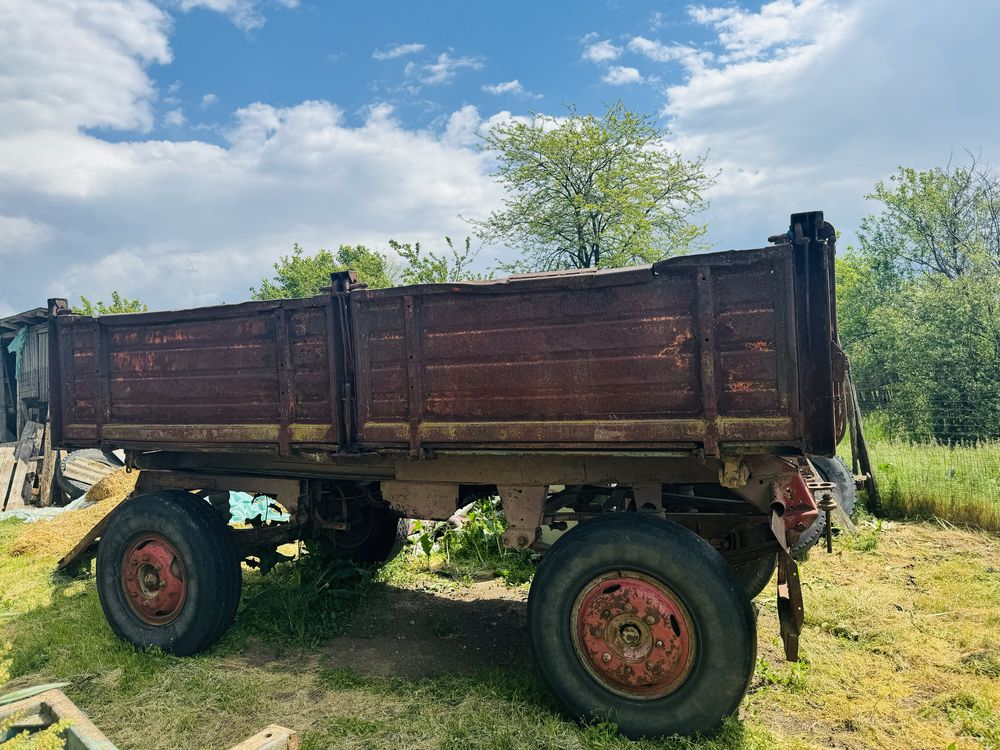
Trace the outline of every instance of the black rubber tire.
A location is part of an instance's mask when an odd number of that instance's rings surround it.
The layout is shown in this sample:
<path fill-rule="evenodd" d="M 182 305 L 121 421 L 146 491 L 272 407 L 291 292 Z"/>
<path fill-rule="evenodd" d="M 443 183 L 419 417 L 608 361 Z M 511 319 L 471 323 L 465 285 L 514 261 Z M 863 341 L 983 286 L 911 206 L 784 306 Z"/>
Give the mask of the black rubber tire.
<path fill-rule="evenodd" d="M 232 624 L 240 598 L 242 585 L 241 569 L 231 530 L 208 502 L 190 493 L 176 490 L 165 490 L 141 495 L 124 502 L 113 511 L 98 547 L 96 574 L 99 597 L 107 620 L 118 637 L 139 647 L 157 646 L 164 651 L 180 655 L 188 655 L 204 650 L 216 642 Z M 139 535 L 151 532 L 162 535 L 174 546 L 185 567 L 187 591 L 184 605 L 175 620 L 165 625 L 150 625 L 136 616 L 126 599 L 121 580 L 122 561 L 130 545 Z"/>
<path fill-rule="evenodd" d="M 733 571 L 743 588 L 748 598 L 752 600 L 758 596 L 771 581 L 777 566 L 777 554 L 773 554 L 766 557 L 756 559 L 749 562 L 733 566 Z"/>
<path fill-rule="evenodd" d="M 63 475 L 63 468 L 74 460 L 83 459 L 101 462 L 111 467 L 118 468 L 124 466 L 123 462 L 111 452 L 98 449 L 81 449 L 64 455 L 61 460 L 56 475 L 56 480 L 60 488 L 73 500 L 85 495 L 90 486 L 68 478 Z"/>
<path fill-rule="evenodd" d="M 850 518 L 855 517 L 857 506 L 857 492 L 852 473 L 843 460 L 838 456 L 833 457 L 810 457 L 810 460 L 823 480 L 835 484 L 835 499 L 845 514 Z M 790 547 L 792 557 L 799 560 L 803 559 L 808 551 L 826 534 L 826 517 L 822 511 L 815 522 L 803 532 L 797 542 Z"/>
<path fill-rule="evenodd" d="M 677 524 L 643 514 L 615 513 L 585 522 L 567 532 L 545 555 L 535 575 L 528 599 L 528 623 L 530 643 L 542 675 L 569 711 L 578 718 L 615 721 L 624 735 L 633 738 L 712 731 L 736 711 L 750 684 L 755 666 L 757 642 L 755 612 L 727 562 L 710 544 Z M 658 699 L 646 700 L 622 696 L 606 689 L 584 668 L 573 646 L 570 632 L 571 610 L 580 591 L 599 574 L 616 570 L 636 571 L 656 579 L 670 588 L 687 609 L 695 628 L 696 648 L 692 671 L 676 691 Z"/>
<path fill-rule="evenodd" d="M 408 523 L 397 513 L 389 508 L 367 504 L 359 505 L 352 509 L 351 521 L 352 527 L 348 532 L 336 532 L 316 539 L 319 553 L 327 557 L 340 560 L 349 560 L 362 565 L 371 566 L 384 564 L 396 557 L 403 548 L 407 539 Z"/>

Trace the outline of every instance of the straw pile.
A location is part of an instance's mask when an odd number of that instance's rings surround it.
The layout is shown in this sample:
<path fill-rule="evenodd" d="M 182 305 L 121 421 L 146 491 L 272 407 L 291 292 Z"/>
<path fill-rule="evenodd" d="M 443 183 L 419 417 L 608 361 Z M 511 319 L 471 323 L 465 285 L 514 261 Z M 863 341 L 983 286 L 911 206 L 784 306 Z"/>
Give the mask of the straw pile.
<path fill-rule="evenodd" d="M 53 556 L 62 557 L 103 518 L 133 492 L 140 472 L 128 473 L 123 468 L 109 475 L 94 485 L 88 492 L 86 498 L 98 504 L 79 510 L 68 510 L 52 519 L 23 525 L 23 529 L 10 548 L 11 555 Z"/>

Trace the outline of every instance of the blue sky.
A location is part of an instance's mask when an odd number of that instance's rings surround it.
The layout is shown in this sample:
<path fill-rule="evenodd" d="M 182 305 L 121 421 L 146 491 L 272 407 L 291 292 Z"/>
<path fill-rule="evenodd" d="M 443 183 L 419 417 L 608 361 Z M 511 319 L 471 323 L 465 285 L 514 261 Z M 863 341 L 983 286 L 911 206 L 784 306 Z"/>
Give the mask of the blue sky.
<path fill-rule="evenodd" d="M 385 250 L 389 238 L 441 248 L 444 235 L 462 238 L 471 231 L 463 217 L 483 218 L 503 200 L 489 157 L 476 149 L 476 132 L 531 113 L 559 114 L 568 102 L 583 112 L 599 112 L 616 99 L 659 118 L 667 145 L 692 158 L 704 154 L 719 179 L 709 193 L 708 240 L 718 249 L 761 245 L 797 211 L 823 208 L 849 244 L 863 215 L 878 209 L 863 196 L 900 165 L 934 167 L 971 149 L 988 162 L 1000 160 L 1000 92 L 995 81 L 1000 5 L 992 0 L 801 0 L 670 2 L 643 0 L 472 2 L 327 2 L 300 0 L 0 0 L 0 316 L 32 307 L 52 296 L 107 298 L 113 289 L 164 308 L 239 301 L 297 241 L 308 250 L 360 242 Z M 481 246 L 477 263 L 484 270 L 512 257 L 516 248 Z"/>
<path fill-rule="evenodd" d="M 655 85 L 608 86 L 594 75 L 600 69 L 582 57 L 586 39 L 602 40 L 599 29 L 614 29 L 614 37 L 669 35 L 670 40 L 706 40 L 704 27 L 690 22 L 682 4 L 667 9 L 662 2 L 626 0 L 572 4 L 549 2 L 478 3 L 443 0 L 431 4 L 407 2 L 305 2 L 293 8 L 264 7 L 263 26 L 243 29 L 224 15 L 203 8 L 175 14 L 171 45 L 175 54 L 171 64 L 153 67 L 149 72 L 162 92 L 179 82 L 176 93 L 158 104 L 161 116 L 180 106 L 187 122 L 175 127 L 160 119 L 151 137 L 211 137 L 198 127 L 224 127 L 232 111 L 258 100 L 285 107 L 311 98 L 336 102 L 354 125 L 364 120 L 364 109 L 376 101 L 392 104 L 401 123 L 408 128 L 443 128 L 450 113 L 467 103 L 489 109 L 558 111 L 564 103 L 574 103 L 581 111 L 594 111 L 619 96 L 632 108 L 657 113 L 663 100 Z M 437 64 L 443 53 L 454 66 L 440 82 L 421 83 L 431 75 L 425 67 Z M 482 87 L 517 81 L 523 89 L 493 94 Z M 679 65 L 656 69 L 665 82 L 682 78 Z M 642 64 L 643 56 L 625 51 L 616 63 Z M 218 98 L 206 107 L 201 100 L 206 95 Z"/>

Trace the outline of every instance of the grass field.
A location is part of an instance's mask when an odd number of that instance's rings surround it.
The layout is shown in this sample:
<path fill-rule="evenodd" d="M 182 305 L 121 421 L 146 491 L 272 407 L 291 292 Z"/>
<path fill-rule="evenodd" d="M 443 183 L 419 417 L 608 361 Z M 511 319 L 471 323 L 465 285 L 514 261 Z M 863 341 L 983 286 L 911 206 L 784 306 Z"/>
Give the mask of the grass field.
<path fill-rule="evenodd" d="M 620 737 L 612 725 L 581 726 L 565 717 L 534 671 L 523 630 L 526 584 L 510 586 L 475 569 L 441 568 L 441 557 L 432 557 L 432 570 L 418 549 L 374 579 L 345 567 L 324 578 L 309 564 L 289 565 L 265 578 L 248 571 L 240 614 L 230 635 L 208 653 L 190 659 L 140 652 L 114 639 L 103 618 L 92 580 L 53 580 L 53 557 L 11 557 L 6 553 L 21 524 L 0 523 L 0 681 L 3 691 L 60 679 L 71 683 L 66 691 L 120 748 L 224 748 L 274 722 L 299 730 L 303 748 L 601 748 L 1000 748 L 1000 539 L 931 523 L 867 522 L 855 538 L 838 538 L 834 555 L 816 554 L 803 565 L 806 613 L 802 664 L 788 665 L 781 660 L 775 611 L 770 592 L 760 598 L 758 671 L 740 715 L 710 739 L 631 742 Z"/>
<path fill-rule="evenodd" d="M 949 446 L 935 443 L 917 443 L 889 440 L 872 442 L 870 447 L 885 512 L 892 517 L 925 519 L 936 518 L 993 531 L 1000 531 L 1000 442 L 985 442 L 972 445 Z"/>

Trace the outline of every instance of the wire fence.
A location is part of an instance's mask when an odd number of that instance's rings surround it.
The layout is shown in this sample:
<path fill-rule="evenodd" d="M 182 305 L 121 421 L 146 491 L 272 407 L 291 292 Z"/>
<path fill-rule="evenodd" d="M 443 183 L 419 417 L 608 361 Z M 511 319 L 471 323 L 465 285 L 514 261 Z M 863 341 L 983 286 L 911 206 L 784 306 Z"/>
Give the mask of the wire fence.
<path fill-rule="evenodd" d="M 923 518 L 937 518 L 957 524 L 969 525 L 1000 532 L 1000 408 L 990 399 L 979 400 L 973 396 L 935 393 L 926 390 L 912 394 L 891 386 L 859 383 L 856 387 L 867 439 L 883 507 L 889 515 Z"/>

